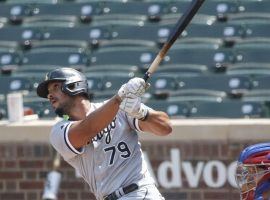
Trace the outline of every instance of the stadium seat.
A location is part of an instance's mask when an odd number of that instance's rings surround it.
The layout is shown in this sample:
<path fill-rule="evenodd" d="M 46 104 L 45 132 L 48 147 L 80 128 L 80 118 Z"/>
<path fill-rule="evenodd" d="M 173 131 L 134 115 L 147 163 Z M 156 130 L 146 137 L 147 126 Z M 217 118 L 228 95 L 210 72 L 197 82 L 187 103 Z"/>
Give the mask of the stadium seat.
<path fill-rule="evenodd" d="M 90 97 L 94 102 L 99 101 L 103 101 L 108 99 L 115 95 L 117 91 L 118 91 L 122 84 L 126 83 L 130 78 L 128 74 L 124 72 L 120 73 L 118 72 L 114 73 L 110 72 L 108 73 L 100 72 L 102 73 L 95 73 L 97 74 L 90 73 L 90 77 L 100 77 L 101 79 L 102 90 L 101 91 L 97 90 L 93 92 L 92 94 L 90 89 Z"/>
<path fill-rule="evenodd" d="M 114 47 L 112 48 L 101 48 L 91 54 L 91 65 L 109 65 L 113 64 L 128 65 L 134 65 L 138 67 L 143 70 L 147 69 L 149 64 L 151 64 L 156 55 L 157 49 L 148 48 L 140 47 Z"/>
<path fill-rule="evenodd" d="M 177 88 L 177 83 L 175 74 L 174 76 L 166 74 L 157 74 L 150 79 L 149 82 L 151 85 L 151 86 L 146 92 L 151 94 L 155 96 L 155 98 L 161 98 L 163 99 L 168 97 L 170 93 L 176 90 Z"/>
<path fill-rule="evenodd" d="M 209 15 L 205 14 L 196 14 L 193 18 L 190 24 L 199 24 L 210 25 L 216 22 L 217 21 L 216 16 Z M 180 13 L 173 14 L 175 13 L 171 13 L 167 14 L 164 14 L 160 22 L 158 22 L 162 25 L 170 25 L 174 26 L 180 18 L 181 17 L 181 13 L 179 14 Z"/>
<path fill-rule="evenodd" d="M 233 64 L 227 67 L 226 74 L 231 75 L 246 75 L 250 76 L 263 75 L 270 75 L 270 64 L 266 63 L 236 63 L 238 64 Z"/>
<path fill-rule="evenodd" d="M 245 39 L 248 38 L 270 38 L 270 33 L 269 35 L 270 29 L 270 23 L 250 23 L 245 25 L 245 33 L 244 37 Z"/>
<path fill-rule="evenodd" d="M 25 65 L 49 65 L 70 66 L 78 66 L 76 67 L 83 66 L 87 66 L 89 62 L 88 56 L 88 52 L 81 52 L 77 49 L 72 48 L 70 49 L 62 48 L 61 50 L 52 48 L 43 48 L 41 49 L 34 49 L 24 53 L 23 58 L 23 60 L 22 64 Z"/>
<path fill-rule="evenodd" d="M 232 51 L 229 49 L 224 49 L 220 48 L 215 44 L 182 44 L 179 40 L 179 45 L 175 44 L 170 50 L 164 59 L 163 64 L 198 64 L 205 65 L 209 67 L 209 70 L 216 71 L 223 71 L 225 70 L 227 65 L 233 62 L 234 58 Z"/>
<path fill-rule="evenodd" d="M 28 109 L 32 110 L 34 114 L 36 114 L 42 119 L 53 118 L 57 117 L 55 113 L 48 100 L 38 97 L 34 94 L 30 95 L 28 95 L 24 96 L 23 102 L 24 108 L 25 109 L 27 110 Z M 36 96 L 32 96 L 32 95 L 34 95 Z"/>
<path fill-rule="evenodd" d="M 52 48 L 54 52 L 57 49 L 61 50 L 60 51 L 64 48 L 72 48 L 79 49 L 82 51 L 89 51 L 89 45 L 87 41 L 83 41 L 67 40 L 45 40 L 41 41 L 33 41 L 31 45 L 31 49 L 35 50 L 39 49 Z"/>
<path fill-rule="evenodd" d="M 260 89 L 260 90 L 264 89 L 265 90 L 270 89 L 270 76 L 265 75 L 263 76 L 256 76 L 252 78 L 252 90 L 256 90 Z"/>
<path fill-rule="evenodd" d="M 122 45 L 133 45 L 149 46 L 149 47 L 157 45 L 165 42 L 168 36 L 170 31 L 169 29 L 165 27 L 161 27 L 153 25 L 138 26 L 136 25 L 118 25 L 114 26 L 113 27 L 111 32 L 112 34 L 112 38 L 111 42 L 114 43 Z"/>
<path fill-rule="evenodd" d="M 0 68 L 4 67 L 2 66 L 11 65 L 17 65 L 21 63 L 21 57 L 19 52 L 15 52 L 3 51 L 1 52 L 0 53 Z"/>
<path fill-rule="evenodd" d="M 155 74 L 162 74 L 175 75 L 177 74 L 183 76 L 193 76 L 206 74 L 211 73 L 206 65 L 196 64 L 175 64 L 169 65 L 171 64 L 165 65 L 167 64 L 163 64 L 158 67 L 155 73 Z M 159 75 L 155 75 L 157 76 Z"/>
<path fill-rule="evenodd" d="M 227 15 L 225 14 L 233 13 L 237 13 L 238 11 L 238 5 L 236 1 L 226 0 L 221 1 L 219 0 L 207 0 L 202 6 L 199 11 L 198 13 L 200 14 L 204 14 L 216 16 L 221 19 L 225 17 Z M 190 3 L 190 1 L 180 1 L 178 2 L 174 2 L 170 4 L 169 10 L 173 13 L 182 13 L 186 10 Z"/>
<path fill-rule="evenodd" d="M 268 53 L 270 49 L 270 40 L 256 40 L 246 41 L 244 40 L 243 42 L 235 44 L 235 45 L 233 48 L 235 56 L 235 62 L 239 63 L 243 62 L 245 63 L 249 62 L 264 63 L 269 63 L 270 61 L 269 53 Z"/>
<path fill-rule="evenodd" d="M 85 75 L 87 79 L 88 84 L 89 94 L 93 95 L 96 91 L 97 92 L 101 91 L 103 86 L 102 84 L 103 76 L 99 75 L 95 75 L 98 73 L 89 73 L 85 72 Z"/>
<path fill-rule="evenodd" d="M 105 74 L 103 77 L 102 81 L 103 89 L 105 92 L 108 91 L 118 91 L 122 84 L 126 83 L 131 77 L 130 77 L 125 73 L 121 73 L 123 74 L 118 73 L 114 74 L 110 73 L 111 74 Z"/>
<path fill-rule="evenodd" d="M 184 102 L 173 101 L 155 100 L 150 100 L 145 103 L 145 104 L 150 107 L 156 110 L 164 111 L 165 112 L 172 118 L 187 118 L 189 115 L 189 104 Z"/>
<path fill-rule="evenodd" d="M 159 21 L 161 17 L 165 10 L 166 3 L 156 2 L 157 3 L 145 2 L 143 3 L 134 1 L 120 2 L 112 2 L 108 1 L 104 3 L 103 10 L 103 14 L 112 19 L 116 17 L 117 18 L 121 17 L 124 18 L 128 18 L 130 17 L 134 19 L 136 18 L 138 19 L 142 19 L 146 18 L 151 21 Z"/>
<path fill-rule="evenodd" d="M 6 3 L 0 3 L 0 17 L 4 17 L 8 19 L 12 24 L 21 24 L 25 16 L 29 16 L 31 13 L 29 7 L 21 2 L 17 3 L 19 4 L 14 4 L 10 5 Z"/>
<path fill-rule="evenodd" d="M 63 0 L 24 0 L 24 3 L 27 4 L 43 3 L 50 4 L 55 4 L 60 2 Z M 9 4 L 17 4 L 23 2 L 20 0 L 6 0 L 6 3 Z"/>
<path fill-rule="evenodd" d="M 244 0 L 240 1 L 239 10 L 240 12 L 247 13 L 266 13 L 268 14 L 269 12 L 270 2 L 266 0 L 258 1 L 247 1 L 249 0 L 243 1 Z"/>
<path fill-rule="evenodd" d="M 231 101 L 225 101 L 220 103 L 214 102 L 194 102 L 193 106 L 190 113 L 190 118 L 261 118 L 266 117 L 267 111 L 267 109 L 264 104 L 257 102 L 251 102 Z"/>
<path fill-rule="evenodd" d="M 8 19 L 5 17 L 0 17 L 0 28 L 3 27 L 8 23 Z"/>
<path fill-rule="evenodd" d="M 33 90 L 34 86 L 32 81 L 28 78 L 24 77 L 20 77 L 6 76 L 1 76 L 0 81 L 0 94 L 6 94 L 11 92 L 18 91 L 28 92 L 32 90 Z"/>
<path fill-rule="evenodd" d="M 93 3 L 69 3 L 49 4 L 35 4 L 32 8 L 34 17 L 35 16 L 54 16 L 57 18 L 60 16 L 74 16 L 81 20 L 83 22 L 87 22 L 85 23 L 91 22 L 92 18 L 93 15 L 100 14 L 101 10 L 97 7 L 99 6 L 97 2 Z"/>
<path fill-rule="evenodd" d="M 79 25 L 80 23 L 77 17 L 73 16 L 61 16 L 59 15 L 58 17 L 52 16 L 37 16 L 25 17 L 23 22 L 22 25 L 24 27 L 40 28 L 49 27 L 74 27 Z"/>
<path fill-rule="evenodd" d="M 239 40 L 243 37 L 245 36 L 245 29 L 240 25 L 236 25 L 228 23 L 215 23 L 211 25 L 203 24 L 190 24 L 186 29 L 181 35 L 184 40 L 187 39 L 191 40 L 198 39 L 204 40 L 209 39 L 217 39 L 215 40 L 221 39 L 225 46 L 226 45 L 231 45 Z"/>
<path fill-rule="evenodd" d="M 244 94 L 242 98 L 240 99 L 244 102 L 259 102 L 263 103 L 270 108 L 269 105 L 270 107 L 270 93 L 269 88 L 265 89 L 257 89 L 251 90 Z"/>
<path fill-rule="evenodd" d="M 0 29 L 0 41 L 4 41 L 17 42 L 21 45 L 22 45 L 22 47 L 27 49 L 31 47 L 31 42 L 36 40 L 40 40 L 42 39 L 42 35 L 40 30 L 37 28 L 29 28 L 21 27 L 15 26 L 17 27 L 5 27 Z"/>
<path fill-rule="evenodd" d="M 20 47 L 18 43 L 14 41 L 1 41 L 0 39 L 0 52 L 10 52 L 19 51 L 20 49 Z"/>
<path fill-rule="evenodd" d="M 41 81 L 44 77 L 45 73 L 46 73 L 50 71 L 60 67 L 61 66 L 55 65 L 44 65 L 40 64 L 42 65 L 22 65 L 17 67 L 16 70 L 14 70 L 12 74 L 16 75 L 17 76 L 24 76 L 37 77 L 41 76 L 42 77 Z M 76 69 L 81 70 L 81 68 L 79 68 L 73 67 Z"/>
<path fill-rule="evenodd" d="M 111 35 L 109 28 L 106 26 L 82 26 L 74 28 L 70 28 L 64 27 L 66 28 L 53 27 L 49 27 L 44 30 L 43 31 L 43 36 L 44 40 L 61 41 L 72 41 L 87 42 L 94 48 L 98 47 L 98 46 L 101 41 L 110 39 Z"/>
<path fill-rule="evenodd" d="M 177 79 L 178 83 L 178 90 L 197 89 L 202 89 L 218 91 L 223 91 L 227 93 L 228 95 L 232 95 L 232 97 L 237 97 L 241 95 L 251 88 L 251 84 L 250 79 L 248 76 L 244 76 L 238 75 L 239 76 L 218 75 L 206 75 L 206 76 L 184 77 L 179 76 Z"/>
<path fill-rule="evenodd" d="M 248 24 L 269 24 L 269 20 L 270 16 L 268 13 L 240 13 L 236 14 L 228 15 L 228 22 L 232 24 L 236 24 L 244 26 Z"/>
<path fill-rule="evenodd" d="M 128 73 L 130 77 L 133 76 L 138 75 L 136 76 L 140 76 L 144 75 L 140 72 L 138 67 L 133 65 L 126 65 L 113 64 L 109 65 L 93 65 L 86 68 L 85 68 L 84 72 L 87 73 L 91 74 L 92 73 L 124 73 Z"/>
<path fill-rule="evenodd" d="M 221 102 L 229 98 L 226 92 L 224 91 L 217 91 L 210 89 L 186 89 L 184 90 L 178 90 L 174 92 L 171 92 L 169 97 L 165 100 L 168 101 L 189 102 L 191 103 L 195 101 L 217 102 Z"/>

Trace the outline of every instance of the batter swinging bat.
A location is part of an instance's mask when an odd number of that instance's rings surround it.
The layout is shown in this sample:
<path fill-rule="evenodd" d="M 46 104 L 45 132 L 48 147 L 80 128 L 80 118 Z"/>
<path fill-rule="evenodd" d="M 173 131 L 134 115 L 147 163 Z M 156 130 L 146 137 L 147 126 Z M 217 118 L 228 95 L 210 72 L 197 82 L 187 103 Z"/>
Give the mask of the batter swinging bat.
<path fill-rule="evenodd" d="M 146 82 L 154 71 L 155 73 L 155 71 L 162 60 L 165 56 L 168 51 L 176 40 L 181 34 L 185 29 L 194 16 L 197 12 L 201 6 L 203 4 L 204 0 L 193 0 L 188 8 L 181 17 L 178 21 L 173 30 L 169 36 L 167 42 L 165 43 L 152 63 L 145 74 L 143 78 Z"/>

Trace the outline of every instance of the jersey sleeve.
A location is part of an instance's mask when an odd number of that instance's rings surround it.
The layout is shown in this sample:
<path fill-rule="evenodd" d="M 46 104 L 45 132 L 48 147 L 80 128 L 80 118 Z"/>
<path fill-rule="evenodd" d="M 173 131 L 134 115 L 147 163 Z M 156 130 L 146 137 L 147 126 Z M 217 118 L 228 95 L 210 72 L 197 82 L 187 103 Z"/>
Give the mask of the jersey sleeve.
<path fill-rule="evenodd" d="M 121 111 L 123 115 L 125 115 L 129 124 L 131 128 L 139 132 L 144 132 L 140 129 L 139 124 L 139 120 L 130 116 L 126 113 L 123 111 Z M 148 106 L 144 105 L 150 110 L 154 110 Z"/>
<path fill-rule="evenodd" d="M 126 118 L 129 125 L 131 129 L 135 130 L 139 132 L 143 132 L 142 131 L 139 127 L 138 123 L 138 119 L 134 118 L 130 116 L 126 113 L 124 111 L 120 111 L 120 114 Z"/>
<path fill-rule="evenodd" d="M 69 129 L 73 122 L 71 121 L 61 121 L 54 125 L 51 131 L 50 138 L 50 142 L 59 154 L 60 153 L 65 160 L 68 160 L 76 156 L 77 155 L 81 154 L 84 152 L 84 148 L 78 149 L 74 148 L 70 142 L 68 136 Z"/>

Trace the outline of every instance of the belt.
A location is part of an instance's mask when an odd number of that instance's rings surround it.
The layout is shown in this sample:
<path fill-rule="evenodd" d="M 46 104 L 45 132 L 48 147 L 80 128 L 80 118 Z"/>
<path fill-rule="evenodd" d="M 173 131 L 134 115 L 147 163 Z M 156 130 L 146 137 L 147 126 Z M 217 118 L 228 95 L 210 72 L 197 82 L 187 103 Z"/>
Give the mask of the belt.
<path fill-rule="evenodd" d="M 120 198 L 120 197 L 124 195 L 132 192 L 138 189 L 138 185 L 134 183 L 132 184 L 131 184 L 125 187 L 123 187 L 119 189 L 104 197 L 104 200 L 116 200 Z"/>

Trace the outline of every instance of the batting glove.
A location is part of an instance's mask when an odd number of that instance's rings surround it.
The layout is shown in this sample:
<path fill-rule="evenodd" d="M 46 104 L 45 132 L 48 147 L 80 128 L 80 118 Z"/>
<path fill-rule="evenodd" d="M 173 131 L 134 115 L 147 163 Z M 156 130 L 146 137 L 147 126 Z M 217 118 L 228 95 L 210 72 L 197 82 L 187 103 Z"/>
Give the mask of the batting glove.
<path fill-rule="evenodd" d="M 144 79 L 136 77 L 129 80 L 126 84 L 122 85 L 118 92 L 118 96 L 123 100 L 126 96 L 131 94 L 136 96 L 139 97 L 143 95 L 148 86 L 144 80 Z"/>
<path fill-rule="evenodd" d="M 122 101 L 120 105 L 120 109 L 127 113 L 130 116 L 140 120 L 146 120 L 146 119 L 148 115 L 149 111 L 148 107 L 141 103 L 141 98 L 133 94 L 130 94 Z"/>

